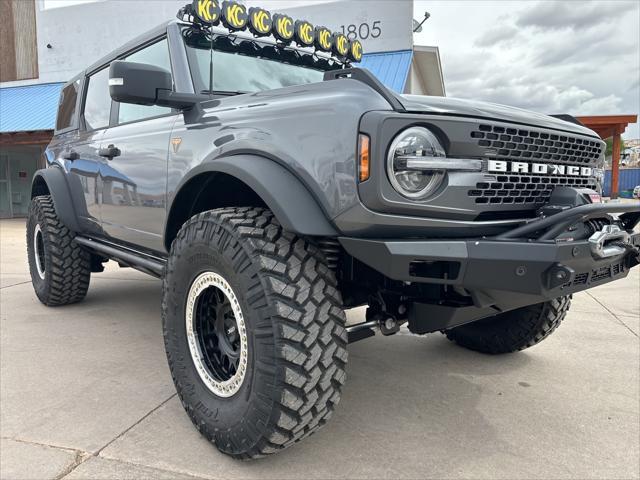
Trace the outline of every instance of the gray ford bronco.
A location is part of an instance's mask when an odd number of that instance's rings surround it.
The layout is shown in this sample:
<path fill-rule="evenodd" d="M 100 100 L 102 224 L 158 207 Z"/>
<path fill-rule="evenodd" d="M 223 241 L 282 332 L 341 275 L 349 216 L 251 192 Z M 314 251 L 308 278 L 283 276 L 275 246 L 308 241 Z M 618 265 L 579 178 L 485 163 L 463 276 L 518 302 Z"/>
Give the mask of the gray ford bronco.
<path fill-rule="evenodd" d="M 363 56 L 360 43 L 300 20 L 229 2 L 198 0 L 182 8 L 177 19 L 152 30 L 95 63 L 65 85 L 61 94 L 55 134 L 45 153 L 47 167 L 34 175 L 27 231 L 28 258 L 34 289 L 41 302 L 50 306 L 69 305 L 86 297 L 91 275 L 111 260 L 162 279 L 162 319 L 167 358 L 179 397 L 197 429 L 224 453 L 243 459 L 274 453 L 315 432 L 328 421 L 338 403 L 345 378 L 347 344 L 375 334 L 392 335 L 405 323 L 413 334 L 441 332 L 458 345 L 487 354 L 512 353 L 537 344 L 556 329 L 570 308 L 571 294 L 625 277 L 638 263 L 640 207 L 600 202 L 599 193 L 605 146 L 595 133 L 568 116 L 549 116 L 488 103 L 395 94 L 365 70 L 351 67 Z M 364 322 L 346 327 L 344 309 L 368 305 Z"/>

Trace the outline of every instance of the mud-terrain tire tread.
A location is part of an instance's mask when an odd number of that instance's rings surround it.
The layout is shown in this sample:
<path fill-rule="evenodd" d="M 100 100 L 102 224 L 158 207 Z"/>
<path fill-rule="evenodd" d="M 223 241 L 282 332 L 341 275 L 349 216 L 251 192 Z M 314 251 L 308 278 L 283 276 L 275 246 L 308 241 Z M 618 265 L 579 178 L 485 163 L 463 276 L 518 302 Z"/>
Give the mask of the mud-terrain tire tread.
<path fill-rule="evenodd" d="M 193 217 L 183 225 L 172 245 L 163 284 L 162 312 L 165 343 L 169 365 L 178 394 L 187 413 L 199 431 L 222 451 L 237 459 L 251 459 L 275 453 L 314 433 L 328 421 L 337 405 L 346 376 L 347 349 L 346 320 L 334 273 L 327 266 L 323 253 L 311 243 L 283 229 L 269 210 L 250 207 L 236 207 L 206 211 Z M 261 320 L 259 329 L 260 339 L 274 338 L 273 358 L 255 358 L 255 369 L 274 372 L 270 385 L 262 385 L 253 395 L 259 396 L 256 400 L 267 413 L 264 425 L 245 425 L 244 431 L 226 435 L 216 431 L 185 397 L 182 384 L 177 376 L 169 340 L 171 333 L 167 328 L 168 305 L 166 292 L 171 288 L 170 280 L 185 247 L 197 237 L 211 241 L 217 237 L 224 248 L 233 250 L 232 255 L 245 271 L 251 271 L 251 265 L 256 266 L 250 297 L 251 305 L 267 305 L 268 312 Z"/>
<path fill-rule="evenodd" d="M 27 239 L 28 261 L 33 282 L 42 282 L 39 288 L 35 288 L 39 300 L 47 306 L 58 306 L 72 304 L 83 300 L 89 288 L 91 272 L 90 253 L 83 249 L 74 241 L 76 235 L 64 225 L 57 216 L 52 198 L 48 195 L 34 197 L 30 203 L 27 230 Z M 39 223 L 43 236 L 45 260 L 45 281 L 41 280 L 37 272 L 32 236 L 36 223 Z"/>
<path fill-rule="evenodd" d="M 510 353 L 523 350 L 539 343 L 556 330 L 565 317 L 571 303 L 571 296 L 565 296 L 546 302 L 521 308 L 448 330 L 444 332 L 448 339 L 468 349 L 488 354 L 499 354 Z"/>

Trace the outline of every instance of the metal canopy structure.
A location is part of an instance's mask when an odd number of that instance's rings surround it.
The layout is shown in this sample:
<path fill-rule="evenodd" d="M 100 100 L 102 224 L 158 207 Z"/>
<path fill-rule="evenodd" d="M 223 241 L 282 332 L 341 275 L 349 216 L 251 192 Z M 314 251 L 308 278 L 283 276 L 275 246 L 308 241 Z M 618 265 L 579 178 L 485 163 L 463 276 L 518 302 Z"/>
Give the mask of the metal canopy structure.
<path fill-rule="evenodd" d="M 412 49 L 393 52 L 386 52 L 365 54 L 360 66 L 367 69 L 373 73 L 384 85 L 398 93 L 404 93 L 405 87 L 408 77 L 413 55 Z"/>
<path fill-rule="evenodd" d="M 364 54 L 361 63 L 356 66 L 365 68 L 372 72 L 383 84 L 397 93 L 405 93 L 436 96 L 445 96 L 444 81 L 438 47 L 419 46 L 414 45 L 412 50 L 389 51 Z"/>
<path fill-rule="evenodd" d="M 54 129 L 59 98 L 63 83 L 52 83 L 20 86 L 16 87 L 0 88 L 0 145 L 47 144 L 50 140 Z"/>
<path fill-rule="evenodd" d="M 585 116 L 576 118 L 587 127 L 593 130 L 604 140 L 613 137 L 612 160 L 611 183 L 611 198 L 617 198 L 619 187 L 619 166 L 621 150 L 621 137 L 629 123 L 633 124 L 637 122 L 638 115 L 600 115 L 596 116 Z"/>

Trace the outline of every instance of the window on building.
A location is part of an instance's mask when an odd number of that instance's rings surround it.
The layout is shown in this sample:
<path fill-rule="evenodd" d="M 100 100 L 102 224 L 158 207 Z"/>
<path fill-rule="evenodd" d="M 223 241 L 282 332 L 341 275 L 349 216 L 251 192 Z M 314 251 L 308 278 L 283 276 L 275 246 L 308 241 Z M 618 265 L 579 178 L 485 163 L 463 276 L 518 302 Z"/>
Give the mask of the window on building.
<path fill-rule="evenodd" d="M 71 127 L 77 127 L 76 108 L 80 84 L 79 79 L 67 85 L 61 92 L 56 123 L 56 131 L 64 130 Z"/>
<path fill-rule="evenodd" d="M 157 66 L 171 72 L 171 67 L 167 40 L 163 39 L 128 56 L 123 60 L 127 61 Z M 171 108 L 158 106 L 150 106 L 120 103 L 119 108 L 118 123 L 126 123 L 171 113 Z"/>
<path fill-rule="evenodd" d="M 107 67 L 90 76 L 88 80 L 88 87 L 86 95 L 83 113 L 85 124 L 87 130 L 95 130 L 108 127 L 110 118 L 111 100 L 108 86 L 109 72 L 109 68 Z"/>

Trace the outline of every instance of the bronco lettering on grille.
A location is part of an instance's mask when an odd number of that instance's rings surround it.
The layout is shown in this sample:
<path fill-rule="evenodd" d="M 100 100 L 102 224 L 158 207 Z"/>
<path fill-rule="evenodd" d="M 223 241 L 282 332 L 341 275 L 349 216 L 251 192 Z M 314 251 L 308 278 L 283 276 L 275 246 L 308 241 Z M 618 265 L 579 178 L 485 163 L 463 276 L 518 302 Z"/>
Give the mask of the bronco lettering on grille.
<path fill-rule="evenodd" d="M 498 160 L 488 160 L 488 172 L 530 173 L 548 175 L 558 175 L 583 176 L 587 177 L 592 176 L 592 168 L 588 167 L 552 164 L 502 161 Z"/>

